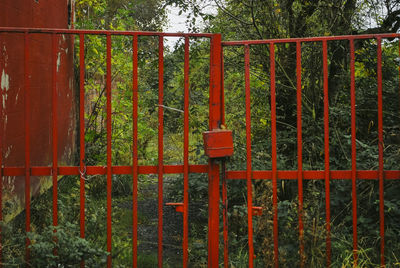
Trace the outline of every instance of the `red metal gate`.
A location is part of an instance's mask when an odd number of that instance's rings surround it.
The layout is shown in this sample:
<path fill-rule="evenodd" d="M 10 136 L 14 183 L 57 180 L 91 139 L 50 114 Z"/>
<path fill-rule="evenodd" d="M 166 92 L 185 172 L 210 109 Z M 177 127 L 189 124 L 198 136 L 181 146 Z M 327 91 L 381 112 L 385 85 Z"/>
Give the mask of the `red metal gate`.
<path fill-rule="evenodd" d="M 303 204 L 303 180 L 324 180 L 325 184 L 326 260 L 326 266 L 331 267 L 331 254 L 332 250 L 331 239 L 330 180 L 351 180 L 352 190 L 351 195 L 352 199 L 353 245 L 353 264 L 357 267 L 358 253 L 357 224 L 357 191 L 356 184 L 357 180 L 379 180 L 379 220 L 380 262 L 381 266 L 385 267 L 384 180 L 395 180 L 400 179 L 400 172 L 396 170 L 384 170 L 383 143 L 382 65 L 382 44 L 385 39 L 399 38 L 399 34 L 382 34 L 378 35 L 340 36 L 263 40 L 237 41 L 222 42 L 222 46 L 240 46 L 244 48 L 244 58 L 246 129 L 246 170 L 240 171 L 227 171 L 222 185 L 223 213 L 225 222 L 226 216 L 226 202 L 227 198 L 226 189 L 226 180 L 245 179 L 247 183 L 248 246 L 248 266 L 253 267 L 254 263 L 253 226 L 253 216 L 258 215 L 261 208 L 253 206 L 252 180 L 261 179 L 272 180 L 273 204 L 273 243 L 274 255 L 273 262 L 275 267 L 279 267 L 278 232 L 278 211 L 277 184 L 278 180 L 297 180 L 298 187 L 298 227 L 300 266 L 305 267 L 305 248 L 303 219 L 304 215 Z M 379 149 L 378 170 L 358 170 L 356 163 L 356 130 L 355 65 L 355 40 L 376 39 L 377 49 L 377 59 L 376 74 L 378 103 L 378 145 Z M 329 41 L 348 41 L 350 62 L 351 127 L 351 170 L 330 170 L 329 102 L 328 97 L 328 45 Z M 302 113 L 302 46 L 306 43 L 322 44 L 323 81 L 324 125 L 324 144 L 325 170 L 303 170 Z M 275 49 L 278 44 L 296 44 L 297 112 L 297 170 L 277 170 L 277 119 L 276 84 Z M 250 86 L 250 46 L 259 46 L 264 45 L 269 46 L 270 66 L 270 74 L 271 140 L 272 170 L 252 170 L 252 162 Z M 225 267 L 228 267 L 227 230 L 227 224 L 224 222 L 224 259 Z"/>
<path fill-rule="evenodd" d="M 382 38 L 398 38 L 399 34 L 328 37 L 250 41 L 221 42 L 221 34 L 197 34 L 134 32 L 46 29 L 0 28 L 0 36 L 4 34 L 19 34 L 24 36 L 24 54 L 23 59 L 25 114 L 23 119 L 25 138 L 25 165 L 21 167 L 7 166 L 3 147 L 0 157 L 0 177 L 11 176 L 23 176 L 25 180 L 25 231 L 29 232 L 31 228 L 30 202 L 31 198 L 30 180 L 31 176 L 53 176 L 53 225 L 58 226 L 57 187 L 57 177 L 64 175 L 80 176 L 80 234 L 83 239 L 87 231 L 85 227 L 85 175 L 107 175 L 107 251 L 111 253 L 112 243 L 112 195 L 112 174 L 131 174 L 133 179 L 133 206 L 132 247 L 133 267 L 137 267 L 138 241 L 137 187 L 139 174 L 156 174 L 158 178 L 158 266 L 163 267 L 163 178 L 165 174 L 183 174 L 183 202 L 174 204 L 183 214 L 183 266 L 188 267 L 188 249 L 189 173 L 208 173 L 209 178 L 208 227 L 208 267 L 218 267 L 222 254 L 224 266 L 228 268 L 228 233 L 226 221 L 227 213 L 227 180 L 245 179 L 247 184 L 248 245 L 249 267 L 254 266 L 253 223 L 253 216 L 260 213 L 261 208 L 253 206 L 252 181 L 260 179 L 272 180 L 273 194 L 273 219 L 274 263 L 278 268 L 278 213 L 277 180 L 298 180 L 298 222 L 301 264 L 304 264 L 303 189 L 303 180 L 324 180 L 326 196 L 326 265 L 331 266 L 330 205 L 330 180 L 347 179 L 352 181 L 353 227 L 353 241 L 354 259 L 357 263 L 357 205 L 356 180 L 379 180 L 380 242 L 381 264 L 385 265 L 384 190 L 384 180 L 400 179 L 400 171 L 385 171 L 383 157 L 382 92 Z M 90 35 L 101 35 L 106 37 L 106 51 L 107 141 L 107 166 L 86 166 L 85 161 L 84 94 L 85 86 L 84 79 L 80 79 L 79 137 L 80 159 L 80 166 L 59 166 L 57 156 L 57 106 L 62 104 L 57 102 L 57 40 L 61 34 L 75 35 L 79 37 L 80 78 L 85 77 L 85 36 Z M 210 159 L 208 165 L 190 165 L 189 157 L 189 38 L 210 38 L 209 130 L 218 130 L 225 124 L 225 108 L 223 86 L 223 46 L 243 46 L 246 106 L 246 170 L 226 170 L 225 162 L 217 159 Z M 377 39 L 377 56 L 379 155 L 379 170 L 356 170 L 356 141 L 354 59 L 354 43 L 355 39 Z M 352 169 L 342 171 L 330 170 L 329 155 L 329 114 L 328 91 L 328 66 L 327 53 L 328 41 L 348 39 L 350 48 L 351 104 L 351 127 Z M 31 68 L 29 64 L 30 40 L 33 34 L 51 35 L 52 39 L 52 88 L 53 92 L 52 111 L 52 140 L 53 154 L 51 166 L 32 166 L 30 157 L 31 143 L 29 114 L 31 105 L 30 92 Z M 323 50 L 324 118 L 325 170 L 302 170 L 302 128 L 301 43 L 316 42 L 322 43 Z M 112 166 L 111 119 L 111 73 L 112 37 L 117 35 L 130 36 L 132 43 L 133 141 L 132 166 Z M 277 155 L 275 79 L 275 44 L 296 43 L 297 65 L 297 118 L 298 170 L 277 170 Z M 164 133 L 163 105 L 164 91 L 163 81 L 164 67 L 164 37 L 184 37 L 184 134 L 183 165 L 164 165 Z M 144 36 L 154 36 L 158 38 L 158 164 L 150 166 L 139 165 L 138 160 L 138 54 L 138 38 Z M 269 44 L 270 63 L 272 170 L 252 170 L 251 146 L 250 65 L 250 46 Z M 222 192 L 224 252 L 220 255 L 220 190 Z M 26 258 L 29 259 L 29 240 L 26 240 Z M 112 259 L 110 254 L 106 265 L 111 268 Z M 2 220 L 2 205 L 0 201 L 0 220 Z M 1 119 L 6 111 L 2 110 Z M 222 173 L 222 189 L 220 179 Z"/>
<path fill-rule="evenodd" d="M 73 175 L 80 176 L 80 237 L 85 238 L 86 231 L 85 226 L 85 176 L 92 175 L 107 175 L 107 251 L 111 253 L 112 241 L 112 230 L 111 211 L 112 199 L 111 195 L 113 174 L 131 174 L 133 178 L 133 207 L 132 246 L 133 266 L 137 268 L 138 244 L 137 238 L 138 221 L 137 208 L 138 204 L 137 195 L 138 174 L 157 174 L 158 178 L 158 266 L 163 267 L 163 174 L 184 174 L 184 194 L 182 203 L 170 204 L 178 206 L 183 213 L 183 264 L 187 267 L 188 259 L 188 173 L 208 173 L 210 189 L 209 219 L 209 249 L 211 253 L 209 259 L 210 266 L 218 266 L 219 186 L 219 166 L 212 161 L 207 165 L 190 165 L 188 156 L 189 138 L 189 38 L 209 38 L 211 46 L 210 61 L 210 129 L 219 127 L 222 115 L 221 96 L 221 36 L 217 34 L 193 34 L 171 33 L 98 31 L 84 30 L 8 28 L 2 27 L 0 31 L 0 35 L 24 35 L 24 54 L 23 59 L 25 115 L 23 119 L 25 138 L 25 167 L 14 167 L 6 166 L 7 159 L 0 158 L 1 172 L 0 177 L 13 176 L 25 176 L 25 232 L 31 231 L 31 176 L 53 176 L 53 225 L 58 226 L 57 187 L 57 177 L 64 175 Z M 85 78 L 85 35 L 99 35 L 106 36 L 107 43 L 106 70 L 107 122 L 107 166 L 86 166 L 85 161 L 85 79 L 80 79 L 79 88 L 79 130 L 80 166 L 58 166 L 57 155 L 57 106 L 61 104 L 57 100 L 57 58 L 58 54 L 57 40 L 63 34 L 79 36 L 79 55 L 80 77 Z M 39 166 L 32 166 L 30 157 L 31 143 L 30 127 L 31 121 L 29 120 L 31 108 L 30 92 L 31 68 L 29 61 L 31 36 L 35 34 L 43 34 L 52 38 L 52 90 L 53 94 L 52 105 L 52 137 L 53 159 L 51 167 Z M 132 75 L 133 107 L 132 115 L 133 119 L 133 166 L 112 166 L 111 121 L 111 68 L 112 36 L 130 36 L 132 40 L 132 55 L 133 71 Z M 163 109 L 164 37 L 183 37 L 185 42 L 184 73 L 184 136 L 183 165 L 163 165 L 163 134 L 164 130 Z M 138 38 L 143 36 L 151 36 L 158 37 L 158 55 L 159 59 L 158 70 L 158 108 L 158 166 L 142 166 L 138 164 L 138 128 Z M 30 240 L 26 239 L 26 260 L 30 258 L 29 250 Z M 107 266 L 111 267 L 112 259 L 110 254 L 107 260 Z M 0 208 L 0 221 L 3 218 Z M 8 112 L 2 109 L 2 115 Z"/>

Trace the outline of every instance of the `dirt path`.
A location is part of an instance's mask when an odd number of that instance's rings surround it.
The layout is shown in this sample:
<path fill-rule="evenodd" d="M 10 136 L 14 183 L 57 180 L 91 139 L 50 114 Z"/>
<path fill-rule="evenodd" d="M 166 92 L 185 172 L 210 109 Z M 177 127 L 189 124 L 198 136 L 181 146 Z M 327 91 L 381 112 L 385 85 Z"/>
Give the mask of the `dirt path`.
<path fill-rule="evenodd" d="M 157 183 L 151 183 L 140 189 L 138 205 L 138 258 L 151 258 L 157 260 L 158 244 L 158 187 Z M 163 222 L 163 262 L 166 267 L 180 267 L 182 262 L 182 231 L 183 227 L 182 220 L 182 213 L 176 212 L 174 207 L 164 205 L 171 201 L 166 197 L 171 186 L 172 181 L 169 177 L 164 177 Z M 132 201 L 130 200 L 123 204 L 123 207 L 129 210 L 132 210 Z"/>

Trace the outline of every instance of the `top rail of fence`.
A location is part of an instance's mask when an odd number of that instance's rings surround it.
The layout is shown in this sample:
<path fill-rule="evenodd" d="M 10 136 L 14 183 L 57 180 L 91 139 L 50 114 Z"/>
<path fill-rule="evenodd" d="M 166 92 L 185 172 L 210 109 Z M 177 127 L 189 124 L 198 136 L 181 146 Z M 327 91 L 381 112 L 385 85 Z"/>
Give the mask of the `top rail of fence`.
<path fill-rule="evenodd" d="M 353 35 L 331 36 L 310 37 L 300 38 L 284 38 L 276 39 L 254 40 L 227 41 L 222 42 L 222 46 L 233 46 L 254 45 L 260 44 L 283 43 L 309 42 L 333 41 L 348 40 L 374 39 L 381 38 L 389 39 L 392 38 L 400 38 L 400 33 L 385 33 L 383 34 L 373 34 Z"/>
<path fill-rule="evenodd" d="M 56 34 L 78 34 L 101 35 L 124 35 L 131 36 L 135 35 L 142 36 L 152 36 L 175 37 L 189 37 L 210 38 L 216 34 L 210 33 L 188 33 L 178 32 L 172 33 L 174 32 L 168 33 L 161 32 L 143 31 L 126 31 L 104 30 L 97 30 L 75 29 L 64 29 L 42 28 L 32 28 L 10 27 L 0 27 L 0 33 L 33 33 Z"/>

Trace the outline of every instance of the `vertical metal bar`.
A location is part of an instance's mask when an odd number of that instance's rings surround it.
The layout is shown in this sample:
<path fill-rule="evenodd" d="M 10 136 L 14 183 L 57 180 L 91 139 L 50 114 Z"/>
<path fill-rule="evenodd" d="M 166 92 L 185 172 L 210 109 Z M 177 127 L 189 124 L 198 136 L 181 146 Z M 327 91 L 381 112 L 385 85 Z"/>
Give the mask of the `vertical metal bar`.
<path fill-rule="evenodd" d="M 325 39 L 322 44 L 323 44 L 323 81 L 324 103 L 324 144 L 325 160 L 324 158 L 325 166 L 324 174 L 325 186 L 325 195 L 326 217 L 326 249 L 327 267 L 331 267 L 331 227 L 330 223 L 331 219 L 330 214 L 330 173 L 329 150 L 329 109 L 328 86 L 328 75 L 327 46 L 327 42 Z"/>
<path fill-rule="evenodd" d="M 210 159 L 209 164 L 208 177 L 209 175 L 208 186 L 209 194 L 208 205 L 208 267 L 219 267 L 219 198 L 220 200 L 219 191 L 219 166 L 215 161 Z M 220 128 L 221 118 L 221 62 L 221 34 L 216 34 L 211 38 L 210 57 L 210 88 L 209 111 L 209 130 Z"/>
<path fill-rule="evenodd" d="M 223 230 L 224 252 L 224 268 L 229 268 L 228 236 L 228 217 L 227 213 L 228 207 L 227 190 L 226 171 L 226 162 L 224 158 L 221 165 L 222 171 L 222 200 L 223 216 L 222 214 L 223 222 Z M 225 125 L 225 109 L 224 86 L 224 72 L 223 47 L 221 47 L 221 100 L 222 98 L 221 104 L 222 124 Z"/>
<path fill-rule="evenodd" d="M 83 238 L 85 237 L 85 180 L 84 176 L 86 167 L 84 162 L 85 156 L 85 120 L 84 116 L 85 86 L 85 51 L 84 53 L 85 45 L 85 38 L 84 34 L 79 34 L 79 42 L 80 50 L 79 54 L 80 60 L 80 83 L 79 106 L 80 104 L 79 113 L 79 125 L 80 123 L 79 131 L 80 137 L 79 135 L 80 151 L 80 237 Z"/>
<path fill-rule="evenodd" d="M 215 34 L 211 39 L 210 73 L 210 93 L 209 112 L 210 110 L 209 119 L 209 128 L 210 130 L 219 128 L 222 121 L 221 108 L 222 99 L 221 88 L 221 71 L 222 57 L 221 35 Z"/>
<path fill-rule="evenodd" d="M 132 173 L 133 179 L 133 205 L 132 209 L 133 221 L 132 233 L 133 239 L 133 267 L 136 268 L 137 266 L 137 255 L 138 247 L 137 243 L 138 233 L 138 200 L 137 196 L 138 186 L 138 127 L 138 36 L 134 34 L 133 39 L 133 60 L 132 58 L 133 66 L 133 128 L 133 175 Z"/>
<path fill-rule="evenodd" d="M 380 228 L 380 257 L 381 267 L 385 267 L 385 258 L 384 251 L 385 243 L 384 238 L 385 234 L 384 219 L 384 171 L 383 148 L 383 113 L 382 86 L 382 48 L 381 39 L 379 36 L 377 39 L 377 69 L 378 91 L 378 136 L 379 144 L 378 142 L 379 150 L 379 173 L 378 171 L 379 179 L 379 206 Z"/>
<path fill-rule="evenodd" d="M 297 91 L 297 168 L 298 190 L 298 202 L 299 200 L 298 209 L 299 235 L 300 251 L 300 266 L 303 267 L 305 262 L 304 247 L 304 237 L 303 214 L 303 187 L 302 164 L 302 96 L 301 73 L 301 68 L 302 64 L 301 59 L 301 43 L 299 40 L 296 44 L 296 61 Z"/>
<path fill-rule="evenodd" d="M 229 266 L 228 238 L 228 219 L 227 210 L 228 206 L 227 193 L 226 170 L 226 165 L 225 161 L 222 161 L 222 167 L 221 165 L 222 171 L 222 196 L 223 216 L 223 230 L 224 250 L 224 268 L 228 268 Z"/>
<path fill-rule="evenodd" d="M 112 143 L 112 119 L 111 114 L 112 110 L 111 103 L 111 35 L 107 33 L 106 40 L 106 59 L 107 63 L 106 76 L 106 84 L 107 106 L 107 127 L 106 125 L 107 131 L 107 250 L 109 254 L 107 258 L 107 266 L 111 268 L 111 264 L 112 260 L 111 258 L 112 242 L 112 199 L 111 201 L 112 195 Z"/>
<path fill-rule="evenodd" d="M 184 66 L 184 148 L 183 152 L 184 164 L 184 185 L 183 204 L 184 208 L 183 215 L 183 267 L 187 267 L 188 263 L 188 206 L 189 198 L 188 194 L 189 186 L 188 179 L 189 181 L 189 37 L 185 36 Z"/>
<path fill-rule="evenodd" d="M 252 210 L 252 167 L 251 160 L 252 162 L 251 147 L 251 107 L 250 84 L 250 66 L 249 45 L 244 45 L 245 65 L 245 98 L 246 120 L 246 174 L 247 196 L 247 208 L 248 232 L 249 262 L 248 267 L 252 268 L 254 264 L 253 233 Z"/>
<path fill-rule="evenodd" d="M 209 206 L 208 229 L 208 267 L 210 268 L 219 267 L 219 205 L 219 188 L 219 165 L 213 160 L 209 160 L 209 168 L 208 172 L 209 178 L 209 187 L 208 192 L 209 196 Z M 218 201 L 218 207 L 215 200 L 210 200 L 214 198 Z"/>
<path fill-rule="evenodd" d="M 357 200 L 356 173 L 357 169 L 356 164 L 356 112 L 355 108 L 356 104 L 355 93 L 355 65 L 354 44 L 354 40 L 350 38 L 350 73 L 351 85 L 350 89 L 351 105 L 351 147 L 352 161 L 351 159 L 352 167 L 351 173 L 352 185 L 352 205 L 353 237 L 353 252 L 354 266 L 357 266 L 358 258 L 358 249 L 357 226 Z"/>
<path fill-rule="evenodd" d="M 223 47 L 221 46 L 221 82 L 221 122 L 225 127 L 225 103 L 224 86 L 224 61 Z"/>
<path fill-rule="evenodd" d="M 3 206 L 2 198 L 3 196 L 3 134 L 2 136 L 4 130 L 3 113 L 3 106 L 1 106 L 0 109 L 0 124 L 1 128 L 0 137 L 0 221 L 3 221 L 3 210 L 2 212 Z M 0 225 L 0 268 L 3 267 L 3 253 L 2 248 L 3 250 L 3 243 L 2 228 Z M 1 98 L 3 98 L 3 92 L 4 91 L 0 90 L 1 94 Z"/>
<path fill-rule="evenodd" d="M 52 36 L 52 92 L 52 103 L 53 101 L 52 110 L 52 143 L 53 149 L 52 172 L 53 194 L 53 226 L 58 226 L 58 208 L 57 204 L 58 196 L 58 180 L 57 182 L 58 175 L 57 171 L 58 165 L 58 139 L 57 116 L 57 110 L 58 106 L 57 95 L 57 43 L 58 39 L 56 34 L 53 33 Z"/>
<path fill-rule="evenodd" d="M 25 32 L 24 37 L 24 84 L 25 90 L 24 101 L 25 117 L 24 115 L 25 135 L 25 211 L 26 215 L 25 222 L 25 231 L 30 233 L 30 200 L 31 196 L 30 173 L 30 76 L 29 59 L 30 55 L 29 46 L 29 36 L 28 32 Z M 30 241 L 27 237 L 26 242 L 26 261 L 29 262 L 30 256 L 30 251 L 29 249 Z"/>
<path fill-rule="evenodd" d="M 275 76 L 275 50 L 274 43 L 270 43 L 270 79 L 271 87 L 270 91 L 271 97 L 271 132 L 272 154 L 272 173 L 273 195 L 273 226 L 274 248 L 274 266 L 279 267 L 278 235 L 278 218 L 277 195 L 277 152 L 276 129 L 276 99 Z"/>
<path fill-rule="evenodd" d="M 400 115 L 400 63 L 399 65 L 398 63 L 399 67 L 398 66 L 399 73 L 399 77 L 398 75 L 399 79 L 399 90 L 398 88 L 399 96 L 399 101 L 398 99 L 399 103 L 399 111 L 398 111 Z M 398 43 L 399 49 L 398 54 L 399 52 L 399 58 L 400 56 L 400 39 Z"/>
<path fill-rule="evenodd" d="M 399 111 L 398 111 L 400 115 L 400 64 L 398 64 L 398 74 L 399 80 L 398 97 Z M 400 40 L 399 38 L 398 44 L 398 48 L 399 58 L 400 56 Z"/>
<path fill-rule="evenodd" d="M 163 85 L 164 65 L 164 57 L 163 53 L 164 47 L 163 40 L 163 36 L 159 36 L 159 42 L 158 55 L 159 59 L 158 74 L 159 87 L 158 98 L 158 267 L 162 268 L 163 262 L 163 225 L 163 130 L 164 126 L 163 111 L 163 101 L 164 89 Z"/>
<path fill-rule="evenodd" d="M 84 117 L 85 83 L 85 55 L 84 51 L 85 45 L 85 38 L 84 34 L 79 34 L 79 61 L 80 59 L 79 67 L 80 73 L 79 105 L 79 145 L 80 151 L 79 155 L 80 159 L 79 164 L 80 162 L 80 237 L 85 239 L 85 177 L 86 167 L 84 162 L 85 156 L 85 121 Z M 80 264 L 81 268 L 85 266 L 84 260 L 83 259 Z"/>
<path fill-rule="evenodd" d="M 2 135 L 5 135 L 5 127 L 3 119 L 5 106 L 1 105 L 0 108 L 0 221 L 3 221 L 3 210 L 2 212 L 3 206 L 2 198 L 3 196 L 3 140 L 5 140 Z M 2 229 L 0 225 L 0 268 L 4 266 L 2 265 L 3 261 L 3 250 L 2 252 L 3 244 Z M 5 65 L 4 58 L 4 57 L 0 58 L 0 64 L 1 64 L 0 68 L 4 69 Z M 4 97 L 3 94 L 4 94 L 2 89 L 0 87 L 0 96 L 2 101 Z M 0 56 L 2 55 L 1 53 Z"/>

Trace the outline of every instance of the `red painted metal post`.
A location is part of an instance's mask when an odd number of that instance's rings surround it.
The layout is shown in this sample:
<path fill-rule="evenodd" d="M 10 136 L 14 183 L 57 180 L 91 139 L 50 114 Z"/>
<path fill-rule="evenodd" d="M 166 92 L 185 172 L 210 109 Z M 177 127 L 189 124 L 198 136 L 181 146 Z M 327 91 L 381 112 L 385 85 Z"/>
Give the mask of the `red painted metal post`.
<path fill-rule="evenodd" d="M 245 98 L 246 120 L 246 174 L 247 196 L 247 209 L 248 231 L 248 247 L 249 253 L 248 266 L 251 268 L 254 266 L 254 260 L 253 237 L 253 225 L 252 218 L 253 214 L 252 209 L 252 167 L 251 163 L 252 159 L 251 148 L 251 107 L 250 84 L 250 57 L 249 46 L 245 44 L 244 48 L 245 62 Z"/>
<path fill-rule="evenodd" d="M 79 170 L 80 178 L 80 237 L 85 239 L 85 180 L 86 166 L 84 162 L 85 156 L 85 122 L 84 115 L 85 111 L 84 109 L 85 101 L 84 103 L 85 97 L 85 56 L 84 52 L 85 46 L 85 38 L 84 34 L 79 34 L 79 44 L 80 76 L 79 103 L 79 140 L 80 154 L 79 152 L 80 162 Z M 82 267 L 86 266 L 83 259 L 80 264 L 81 268 Z"/>
<path fill-rule="evenodd" d="M 164 67 L 164 57 L 163 52 L 164 48 L 163 39 L 162 35 L 159 38 L 158 59 L 159 57 L 158 76 L 159 85 L 158 100 L 158 267 L 162 268 L 163 262 L 163 224 L 163 167 L 163 133 L 164 129 L 163 108 L 164 87 L 163 83 Z"/>
<path fill-rule="evenodd" d="M 133 169 L 132 173 L 133 179 L 133 189 L 132 193 L 133 203 L 132 212 L 133 218 L 132 235 L 133 239 L 132 243 L 133 257 L 133 261 L 132 266 L 135 268 L 137 267 L 137 253 L 138 247 L 137 243 L 138 235 L 138 200 L 137 196 L 138 188 L 138 129 L 138 36 L 134 34 L 133 39 L 133 54 L 132 58 L 133 66 L 133 95 L 132 99 L 133 105 L 133 160 Z"/>
<path fill-rule="evenodd" d="M 2 104 L 0 107 L 0 129 L 2 129 L 2 131 L 0 131 L 0 221 L 3 221 L 3 210 L 2 212 L 3 206 L 2 198 L 3 196 L 3 144 L 4 138 L 3 140 L 4 127 L 4 123 L 3 119 L 4 113 L 3 109 L 5 109 Z M 0 268 L 4 266 L 2 265 L 3 261 L 3 255 L 2 251 L 3 245 L 3 239 L 2 232 L 3 230 L 0 225 Z M 3 69 L 4 67 L 4 57 L 1 57 L 0 60 L 0 68 Z M 3 91 L 0 87 L 0 95 L 2 101 L 4 97 L 4 95 Z M 0 56 L 2 56 L 2 54 L 0 54 Z"/>
<path fill-rule="evenodd" d="M 226 165 L 225 161 L 223 161 L 221 166 L 222 170 L 222 196 L 223 216 L 223 230 L 224 250 L 224 268 L 228 268 L 229 266 L 228 238 L 228 217 L 227 212 L 228 208 L 227 191 L 226 170 Z"/>
<path fill-rule="evenodd" d="M 325 195 L 326 217 L 326 249 L 327 267 L 331 267 L 331 228 L 330 205 L 330 172 L 329 149 L 329 109 L 328 86 L 328 71 L 327 48 L 327 41 L 325 40 L 322 42 L 323 46 L 323 81 L 324 103 L 324 147 L 325 157 L 324 162 L 325 168 L 324 172 L 325 188 Z"/>
<path fill-rule="evenodd" d="M 297 169 L 298 191 L 298 202 L 299 200 L 298 209 L 299 234 L 300 250 L 300 266 L 303 267 L 305 262 L 304 247 L 304 237 L 303 214 L 303 186 L 302 163 L 302 96 L 301 73 L 301 43 L 299 40 L 296 44 L 296 61 L 297 91 L 297 161 Z"/>
<path fill-rule="evenodd" d="M 208 220 L 208 267 L 219 267 L 219 189 L 219 166 L 215 161 L 210 159 L 209 162 L 209 168 L 208 173 L 209 179 L 208 184 L 209 190 L 208 211 L 209 209 Z M 221 56 L 221 34 L 216 34 L 211 37 L 210 66 L 210 89 L 209 112 L 209 128 L 210 130 L 219 128 L 221 123 L 221 67 L 222 63 Z"/>
<path fill-rule="evenodd" d="M 215 34 L 211 39 L 211 43 L 210 68 L 210 90 L 209 113 L 209 130 L 215 129 L 219 128 L 222 122 L 221 109 L 221 73 L 222 57 L 221 34 Z"/>
<path fill-rule="evenodd" d="M 379 36 L 377 39 L 377 65 L 378 99 L 378 134 L 379 160 L 379 168 L 378 172 L 379 180 L 379 204 L 380 226 L 380 257 L 381 267 L 385 267 L 385 257 L 384 252 L 385 242 L 384 238 L 385 234 L 384 219 L 384 174 L 383 145 L 383 115 L 382 84 L 382 45 L 381 39 Z"/>
<path fill-rule="evenodd" d="M 398 74 L 399 82 L 398 95 L 399 99 L 398 97 L 399 107 L 399 111 L 398 111 L 400 115 L 400 64 L 398 64 Z M 398 47 L 399 59 L 400 57 L 400 40 L 398 43 Z"/>
<path fill-rule="evenodd" d="M 208 172 L 209 180 L 208 182 L 209 186 L 208 192 L 209 196 L 208 219 L 208 268 L 214 268 L 219 267 L 219 165 L 215 161 L 210 159 L 209 162 L 209 168 Z"/>
<path fill-rule="evenodd" d="M 225 121 L 225 101 L 224 84 L 224 57 L 223 46 L 221 46 L 221 83 L 221 122 L 225 127 L 226 122 Z M 224 160 L 223 161 L 224 163 Z"/>
<path fill-rule="evenodd" d="M 57 172 L 58 164 L 58 140 L 57 117 L 58 104 L 57 97 L 57 45 L 58 39 L 56 34 L 52 34 L 52 103 L 53 101 L 52 110 L 52 145 L 53 149 L 52 172 L 53 194 L 53 226 L 58 226 L 58 208 L 57 204 L 58 196 L 58 170 Z"/>
<path fill-rule="evenodd" d="M 222 214 L 223 222 L 223 229 L 224 251 L 224 268 L 228 268 L 229 266 L 228 237 L 228 217 L 227 213 L 228 209 L 227 188 L 226 175 L 226 164 L 224 159 L 221 164 L 222 174 L 222 200 L 223 216 Z M 223 47 L 221 47 L 221 89 L 222 93 L 221 98 L 221 108 L 222 120 L 222 124 L 225 125 L 225 109 L 224 86 L 224 72 Z"/>
<path fill-rule="evenodd" d="M 3 215 L 2 211 L 3 205 L 2 199 L 3 195 L 2 196 L 3 190 L 3 165 L 2 161 L 3 155 L 2 137 L 1 135 L 0 138 L 0 221 L 3 221 Z M 0 225 L 0 268 L 4 266 L 2 265 L 3 261 L 3 256 L 2 252 L 3 244 L 3 239 L 2 232 L 3 230 Z M 3 122 L 2 117 L 3 119 L 3 107 L 0 107 L 0 122 L 1 126 L 3 126 Z M 2 92 L 1 97 L 3 97 L 3 93 Z"/>
<path fill-rule="evenodd" d="M 79 169 L 80 177 L 80 237 L 83 238 L 85 237 L 85 179 L 86 167 L 84 162 L 85 156 L 85 120 L 84 116 L 85 84 L 85 56 L 84 52 L 85 46 L 85 38 L 84 34 L 79 34 L 79 42 L 80 50 L 79 54 L 80 60 L 80 83 L 79 106 L 80 104 L 79 113 L 79 125 L 80 123 L 79 132 L 80 156 L 80 165 Z"/>
<path fill-rule="evenodd" d="M 278 239 L 278 218 L 277 195 L 277 152 L 276 129 L 276 99 L 275 76 L 275 47 L 273 41 L 270 45 L 270 82 L 271 86 L 270 90 L 271 98 L 271 128 L 272 158 L 272 174 L 273 196 L 273 226 L 274 248 L 274 267 L 279 267 L 279 262 Z"/>
<path fill-rule="evenodd" d="M 353 250 L 354 266 L 357 266 L 358 258 L 358 249 L 357 226 L 357 189 L 356 184 L 357 180 L 356 173 L 357 170 L 356 165 L 356 113 L 355 106 L 356 108 L 355 89 L 355 65 L 354 44 L 354 40 L 350 38 L 350 75 L 351 85 L 350 89 L 351 101 L 351 147 L 352 161 L 351 159 L 352 167 L 351 173 L 352 185 L 352 213 L 353 219 L 352 217 L 353 223 Z"/>
<path fill-rule="evenodd" d="M 26 31 L 24 37 L 24 85 L 25 89 L 24 100 L 24 107 L 25 113 L 24 117 L 25 133 L 25 211 L 26 215 L 25 222 L 25 231 L 30 233 L 30 200 L 31 196 L 30 173 L 30 77 L 29 58 L 30 54 L 29 47 L 30 44 L 29 35 Z M 29 251 L 30 240 L 26 237 L 26 261 L 29 262 L 30 256 L 30 249 Z"/>
<path fill-rule="evenodd" d="M 184 165 L 184 169 L 183 173 L 184 179 L 183 205 L 184 210 L 183 211 L 183 267 L 187 267 L 188 263 L 188 207 L 189 198 L 188 194 L 189 186 L 189 37 L 185 36 L 184 66 L 184 146 L 183 151 Z"/>
<path fill-rule="evenodd" d="M 109 254 L 107 258 L 107 267 L 111 267 L 112 261 L 111 253 L 112 249 L 112 194 L 112 131 L 112 123 L 111 90 L 111 35 L 107 33 L 106 40 L 107 45 L 106 50 L 106 60 L 107 64 L 106 73 L 106 85 L 107 107 L 107 118 L 106 122 L 107 134 L 107 250 Z"/>

